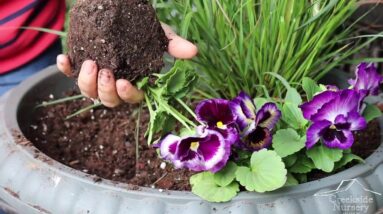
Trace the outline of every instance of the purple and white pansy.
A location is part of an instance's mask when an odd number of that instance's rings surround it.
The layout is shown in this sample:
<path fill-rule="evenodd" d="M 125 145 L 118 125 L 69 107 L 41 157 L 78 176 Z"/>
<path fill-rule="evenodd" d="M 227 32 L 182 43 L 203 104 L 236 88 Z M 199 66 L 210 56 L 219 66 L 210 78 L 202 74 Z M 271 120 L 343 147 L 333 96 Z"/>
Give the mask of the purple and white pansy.
<path fill-rule="evenodd" d="M 353 133 L 351 132 L 364 129 L 367 125 L 365 120 L 358 111 L 359 102 L 361 94 L 354 90 L 347 89 L 340 91 L 325 91 L 315 96 L 310 102 L 304 103 L 301 107 L 304 117 L 312 122 L 312 125 L 308 128 L 306 146 L 309 149 L 321 140 L 325 146 L 332 148 L 347 149 L 351 147 L 354 141 Z"/>
<path fill-rule="evenodd" d="M 312 122 L 312 125 L 308 128 L 306 146 L 309 149 L 313 147 L 317 142 L 322 141 L 324 145 L 330 148 L 348 149 L 353 145 L 354 141 L 353 131 L 358 131 L 363 129 L 367 126 L 367 122 L 361 115 L 361 105 L 365 97 L 371 95 L 378 95 L 379 85 L 383 82 L 383 78 L 378 72 L 373 64 L 361 63 L 356 70 L 356 79 L 350 79 L 349 82 L 351 86 L 350 89 L 340 90 L 335 87 L 327 87 L 327 90 L 316 95 L 311 101 L 307 102 L 300 106 L 304 117 L 308 120 Z"/>
<path fill-rule="evenodd" d="M 272 142 L 272 130 L 280 118 L 281 116 L 281 112 L 274 103 L 267 103 L 262 106 L 257 113 L 255 105 L 249 95 L 243 92 L 241 92 L 230 104 L 233 111 L 237 116 L 237 124 L 239 128 L 241 135 L 241 142 L 237 144 L 240 148 L 245 149 L 251 151 L 257 151 L 264 148 L 268 148 Z"/>
<path fill-rule="evenodd" d="M 366 96 L 374 95 L 373 96 L 379 95 L 378 94 L 379 87 L 382 82 L 383 82 L 383 78 L 377 71 L 376 67 L 372 63 L 370 64 L 366 63 L 362 63 L 357 67 L 356 74 L 356 79 L 351 79 L 347 82 L 352 86 L 352 89 L 359 91 L 365 95 Z"/>
<path fill-rule="evenodd" d="M 204 129 L 204 133 L 200 135 L 183 138 L 170 134 L 161 139 L 158 146 L 160 149 L 160 154 L 163 159 L 171 161 L 176 168 L 187 168 L 194 171 L 210 171 L 214 173 L 222 169 L 226 164 L 231 153 L 231 144 L 217 131 L 209 129 Z"/>

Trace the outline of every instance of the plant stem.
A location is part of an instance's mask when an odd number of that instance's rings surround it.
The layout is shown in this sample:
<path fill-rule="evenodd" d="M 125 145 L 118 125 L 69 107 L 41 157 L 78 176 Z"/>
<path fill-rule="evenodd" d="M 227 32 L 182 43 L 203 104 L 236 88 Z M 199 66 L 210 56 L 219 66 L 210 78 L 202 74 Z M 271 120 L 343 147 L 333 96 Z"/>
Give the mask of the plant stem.
<path fill-rule="evenodd" d="M 68 120 L 80 114 L 95 108 L 103 105 L 101 104 L 103 103 L 96 103 L 91 105 L 90 105 L 84 108 L 79 110 L 72 114 L 66 117 L 65 120 Z"/>
<path fill-rule="evenodd" d="M 66 102 L 71 101 L 78 99 L 84 98 L 84 96 L 82 95 L 74 95 L 76 96 L 72 96 L 59 99 L 48 102 L 44 102 L 36 106 L 36 108 L 42 107 L 46 107 L 52 105 L 54 105 Z"/>
<path fill-rule="evenodd" d="M 187 104 L 180 99 L 178 98 L 176 98 L 176 101 L 180 104 L 181 104 L 182 107 L 196 120 L 197 120 L 197 116 L 196 115 L 187 105 Z"/>
<path fill-rule="evenodd" d="M 143 102 L 141 102 L 139 108 L 136 124 L 135 142 L 136 152 L 135 150 L 136 154 L 136 174 L 138 170 L 137 165 L 139 158 L 140 154 L 139 156 L 139 141 L 140 129 L 141 115 L 143 106 Z"/>

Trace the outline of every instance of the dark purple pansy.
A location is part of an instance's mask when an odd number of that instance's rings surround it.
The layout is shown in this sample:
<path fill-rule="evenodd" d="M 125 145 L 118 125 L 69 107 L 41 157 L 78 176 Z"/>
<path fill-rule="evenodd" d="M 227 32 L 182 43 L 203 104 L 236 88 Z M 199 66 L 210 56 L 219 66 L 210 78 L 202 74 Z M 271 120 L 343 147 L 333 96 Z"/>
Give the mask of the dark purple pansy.
<path fill-rule="evenodd" d="M 264 148 L 268 148 L 272 142 L 272 134 L 271 132 L 280 118 L 281 116 L 281 112 L 274 103 L 265 103 L 261 108 L 256 115 L 256 119 L 252 121 L 248 127 L 243 131 L 242 136 L 242 141 L 239 145 L 240 147 L 249 151 L 257 151 Z"/>
<path fill-rule="evenodd" d="M 332 148 L 347 149 L 351 147 L 354 141 L 352 132 L 366 128 L 366 121 L 359 113 L 359 102 L 362 95 L 356 91 L 347 89 L 335 92 L 333 91 L 325 91 L 315 96 L 311 101 L 301 105 L 304 117 L 313 122 L 307 132 L 307 136 L 306 147 L 309 149 L 321 140 L 325 146 Z"/>
<path fill-rule="evenodd" d="M 383 82 L 383 78 L 377 71 L 376 67 L 372 64 L 365 63 L 361 63 L 358 67 L 356 71 L 356 79 L 351 79 L 348 81 L 354 90 L 362 91 L 360 92 L 363 93 L 367 96 L 372 95 L 378 95 L 379 87 L 379 85 Z"/>
<path fill-rule="evenodd" d="M 195 137 L 187 137 L 183 138 L 173 135 L 168 135 L 159 142 L 160 153 L 161 157 L 172 162 L 176 168 L 187 168 L 194 171 L 206 171 L 208 170 L 214 173 L 222 169 L 226 164 L 231 152 L 231 144 L 224 138 L 220 132 L 205 128 L 199 130 L 203 132 Z"/>
<path fill-rule="evenodd" d="M 205 100 L 199 103 L 196 108 L 195 113 L 196 111 L 197 118 L 199 121 L 204 123 L 208 125 L 209 127 L 214 128 L 216 127 L 220 129 L 224 129 L 228 126 L 232 124 L 236 121 L 236 116 L 232 111 L 229 105 L 230 102 L 228 100 L 220 99 L 212 99 L 208 100 Z"/>
<path fill-rule="evenodd" d="M 208 100 L 204 100 L 197 105 L 196 110 L 197 119 L 208 126 L 204 128 L 213 129 L 221 133 L 224 138 L 231 144 L 233 144 L 237 142 L 239 138 L 238 132 L 234 125 L 237 117 L 232 111 L 230 107 L 230 102 L 226 100 L 222 99 L 212 99 Z"/>

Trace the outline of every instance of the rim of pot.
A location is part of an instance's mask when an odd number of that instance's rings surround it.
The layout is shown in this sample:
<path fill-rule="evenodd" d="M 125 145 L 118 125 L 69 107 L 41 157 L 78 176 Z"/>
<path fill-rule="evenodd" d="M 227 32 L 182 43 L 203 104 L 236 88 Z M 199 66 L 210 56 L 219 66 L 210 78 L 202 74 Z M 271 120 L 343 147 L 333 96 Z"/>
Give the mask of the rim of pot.
<path fill-rule="evenodd" d="M 138 187 L 134 185 L 103 179 L 99 183 L 93 180 L 100 177 L 87 174 L 79 170 L 76 170 L 53 159 L 44 153 L 40 152 L 36 147 L 18 145 L 22 153 L 23 152 L 31 158 L 39 162 L 39 164 L 44 164 L 52 170 L 72 178 L 91 185 L 95 185 L 103 188 L 107 188 L 127 193 L 134 193 L 135 195 L 152 196 L 157 196 L 163 198 L 170 198 L 190 200 L 201 200 L 199 197 L 188 191 L 183 191 L 165 190 L 160 192 L 159 189 L 154 189 L 146 187 Z M 240 192 L 232 201 L 252 199 L 282 198 L 288 197 L 298 194 L 305 194 L 310 196 L 323 189 L 337 185 L 343 180 L 356 178 L 362 175 L 369 175 L 383 160 L 383 144 L 382 144 L 366 159 L 364 164 L 359 164 L 335 174 L 324 178 L 290 187 L 286 187 L 270 192 L 263 193 L 249 192 Z M 26 80 L 16 88 L 12 90 L 7 99 L 4 106 L 4 114 L 5 124 L 7 128 L 5 131 L 16 140 L 13 134 L 15 131 L 22 134 L 20 127 L 17 120 L 18 110 L 19 105 L 26 97 L 28 91 L 48 78 L 57 75 L 62 75 L 65 79 L 64 75 L 60 74 L 55 66 L 51 66 Z M 383 116 L 379 119 L 381 142 L 383 134 Z M 36 153 L 39 153 L 36 159 Z M 184 196 L 181 198 L 178 196 Z"/>

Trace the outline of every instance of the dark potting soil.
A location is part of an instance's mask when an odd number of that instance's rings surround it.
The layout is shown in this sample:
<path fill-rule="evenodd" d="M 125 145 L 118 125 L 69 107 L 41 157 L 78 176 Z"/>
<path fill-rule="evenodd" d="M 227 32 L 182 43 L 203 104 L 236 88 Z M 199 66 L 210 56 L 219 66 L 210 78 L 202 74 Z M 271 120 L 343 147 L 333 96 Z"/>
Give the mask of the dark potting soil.
<path fill-rule="evenodd" d="M 90 59 L 95 61 L 100 69 L 107 68 L 113 70 L 116 79 L 123 78 L 132 81 L 158 71 L 164 66 L 163 59 L 163 54 L 167 49 L 168 41 L 153 8 L 147 0 L 115 0 L 111 1 L 99 0 L 79 0 L 70 11 L 70 24 L 68 36 L 68 53 L 74 72 L 74 76 L 78 76 L 82 64 L 85 60 Z"/>
<path fill-rule="evenodd" d="M 165 162 L 159 158 L 155 149 L 147 146 L 144 136 L 149 118 L 148 112 L 142 112 L 139 142 L 139 161 L 136 162 L 135 134 L 138 111 L 138 105 L 123 105 L 114 109 L 100 107 L 65 121 L 65 117 L 85 106 L 92 104 L 90 100 L 84 99 L 38 109 L 35 114 L 35 118 L 26 135 L 39 150 L 58 161 L 73 168 L 92 175 L 96 175 L 102 178 L 134 185 L 169 190 L 190 190 L 189 177 L 195 173 L 185 170 L 174 170 L 171 164 Z M 380 129 L 378 121 L 372 121 L 366 130 L 356 133 L 355 137 L 356 141 L 352 148 L 353 153 L 365 158 L 372 154 L 380 144 Z M 308 182 L 326 177 L 332 174 L 315 170 L 308 174 Z M 344 168 L 348 168 L 358 163 L 353 161 Z"/>
<path fill-rule="evenodd" d="M 146 111 L 142 112 L 140 132 L 139 160 L 136 164 L 135 132 L 138 112 L 138 106 L 130 105 L 124 105 L 114 109 L 110 109 L 101 107 L 86 113 L 84 113 L 71 119 L 65 120 L 65 117 L 85 106 L 92 104 L 89 100 L 80 100 L 38 109 L 33 122 L 28 131 L 27 136 L 39 150 L 56 160 L 75 169 L 80 170 L 86 173 L 98 176 L 102 178 L 140 186 L 171 190 L 190 190 L 189 182 L 189 178 L 193 173 L 187 170 L 174 170 L 172 165 L 166 163 L 158 157 L 155 149 L 148 147 L 144 135 L 149 117 Z"/>
<path fill-rule="evenodd" d="M 380 145 L 381 143 L 380 128 L 378 120 L 374 120 L 368 124 L 368 128 L 362 131 L 354 133 L 355 138 L 355 142 L 351 149 L 353 154 L 357 155 L 362 158 L 365 159 L 369 157 Z M 314 170 L 308 174 L 308 181 L 311 181 L 320 179 L 336 173 L 343 170 L 351 167 L 357 164 L 357 161 L 353 161 L 342 168 L 332 173 L 326 173 L 322 171 L 318 170 Z"/>

